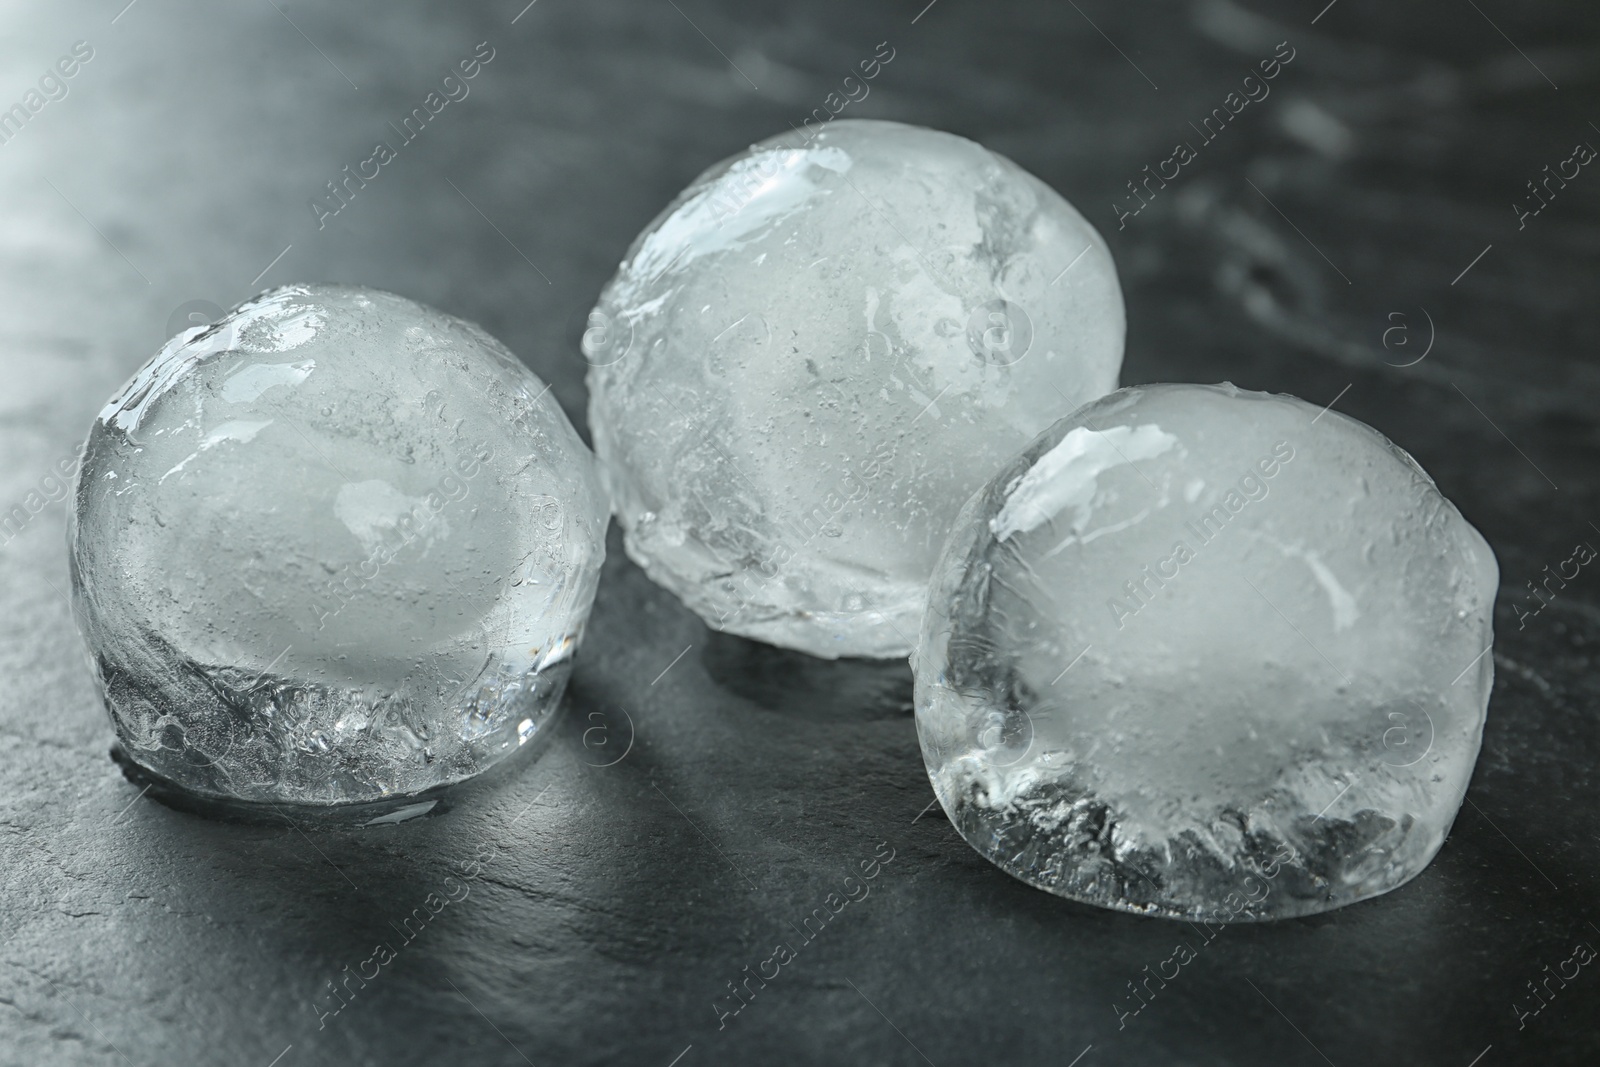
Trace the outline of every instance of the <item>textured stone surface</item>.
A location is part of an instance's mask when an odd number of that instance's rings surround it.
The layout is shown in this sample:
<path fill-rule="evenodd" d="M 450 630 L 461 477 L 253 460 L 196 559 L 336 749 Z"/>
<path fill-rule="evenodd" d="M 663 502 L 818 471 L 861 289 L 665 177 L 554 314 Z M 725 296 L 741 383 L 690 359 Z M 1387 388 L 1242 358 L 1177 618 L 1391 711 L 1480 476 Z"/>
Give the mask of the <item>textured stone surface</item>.
<path fill-rule="evenodd" d="M 393 294 L 347 286 L 289 285 L 252 299 L 214 323 L 178 334 L 110 400 L 88 432 L 70 534 L 74 601 L 119 739 L 134 762 L 193 794 L 254 802 L 329 805 L 388 800 L 472 778 L 534 740 L 565 688 L 599 579 L 608 515 L 590 454 L 540 380 L 482 329 Z"/>
<path fill-rule="evenodd" d="M 1124 910 L 1225 923 L 1312 914 L 1385 892 L 1417 875 L 1442 846 L 1475 766 L 1493 679 L 1491 615 L 1499 582 L 1493 551 L 1409 456 L 1367 425 L 1287 396 L 1200 385 L 1157 385 L 1119 390 L 1053 425 L 966 504 L 939 564 L 916 658 L 918 734 L 942 806 L 972 846 L 1018 878 L 1063 896 Z"/>
<path fill-rule="evenodd" d="M 1006 159 L 953 134 L 895 123 L 843 119 L 819 129 L 776 135 L 706 170 L 639 236 L 604 293 L 585 333 L 591 428 L 631 557 L 715 628 L 823 656 L 900 657 L 911 650 L 933 564 L 959 504 L 1013 453 L 1056 418 L 1117 386 L 1125 322 L 1116 272 L 1102 237 L 1060 195 Z"/>
<path fill-rule="evenodd" d="M 1076 3 L 1161 88 L 1157 92 L 1070 4 L 1022 3 L 907 5 L 675 1 L 761 89 L 751 89 L 669 4 L 534 4 L 426 4 L 279 5 L 360 88 L 357 92 L 269 5 L 205 6 L 142 0 L 128 11 L 73 0 L 0 14 L 6 103 L 83 37 L 97 55 L 0 153 L 0 508 L 39 498 L 0 563 L 0 1064 L 138 1064 L 512 1065 L 566 1063 L 708 1064 L 886 1064 L 947 1066 L 995 1060 L 1055 1067 L 1124 1064 L 1315 1067 L 1371 1063 L 1471 1064 L 1594 1064 L 1600 983 L 1590 965 L 1520 1030 L 1515 1011 L 1596 922 L 1600 589 L 1587 569 L 1519 630 L 1528 581 L 1561 564 L 1600 518 L 1600 379 L 1591 352 L 1600 212 L 1576 182 L 1521 232 L 1508 203 L 1585 134 L 1600 16 L 1580 6 L 1481 6 L 1562 88 L 1552 88 L 1467 5 L 1342 0 L 1310 28 L 1320 4 Z M 1124 381 L 1223 380 L 1329 402 L 1410 450 L 1500 558 L 1495 691 L 1468 802 L 1435 862 L 1403 889 L 1323 916 L 1227 928 L 1140 1010 L 1126 984 L 1172 968 L 1176 925 L 1064 901 L 1007 877 L 960 839 L 934 803 L 918 749 L 905 665 L 820 661 L 714 633 L 627 560 L 616 532 L 555 745 L 523 773 L 444 814 L 357 834 L 212 824 L 150 803 L 105 756 L 112 739 L 68 607 L 63 494 L 46 481 L 117 387 L 166 339 L 173 310 L 196 299 L 224 308 L 292 277 L 382 287 L 480 323 L 532 366 L 581 429 L 584 320 L 633 236 L 707 164 L 804 118 L 886 37 L 899 53 L 853 113 L 948 128 L 1001 151 L 1082 206 L 1115 252 L 1130 313 Z M 1119 233 L 1111 204 L 1287 37 L 1299 56 L 1186 173 Z M 305 204 L 487 38 L 497 58 L 320 231 Z M 885 842 L 897 858 L 723 1029 L 713 1007 Z M 361 964 L 484 846 L 494 846 L 465 901 L 452 901 L 323 1029 L 329 982 Z M 1250 179 L 1352 280 L 1349 286 L 1244 179 Z M 47 183 L 48 179 L 151 280 L 149 284 Z"/>

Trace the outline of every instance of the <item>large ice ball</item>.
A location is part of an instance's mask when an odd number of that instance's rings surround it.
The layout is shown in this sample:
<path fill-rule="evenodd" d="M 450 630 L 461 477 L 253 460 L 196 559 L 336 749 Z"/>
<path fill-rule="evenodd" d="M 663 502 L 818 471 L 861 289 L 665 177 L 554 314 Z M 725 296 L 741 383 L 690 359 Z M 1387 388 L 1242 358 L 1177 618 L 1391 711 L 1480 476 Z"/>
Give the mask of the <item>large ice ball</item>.
<path fill-rule="evenodd" d="M 77 490 L 70 544 L 74 598 L 113 724 L 129 758 L 161 781 L 202 798 L 324 806 L 386 800 L 469 778 L 508 757 L 536 735 L 560 699 L 596 588 L 607 517 L 592 458 L 540 380 L 480 327 L 391 294 L 346 286 L 281 287 L 242 305 L 216 324 L 176 336 L 108 403 L 90 432 Z"/>
<path fill-rule="evenodd" d="M 1109 251 L 1091 225 L 1059 195 L 1008 160 L 955 135 L 883 121 L 834 121 L 804 144 L 798 134 L 777 136 L 707 170 L 638 237 L 590 318 L 583 349 L 590 362 L 590 423 L 631 557 L 715 628 L 826 657 L 905 655 L 912 645 L 933 564 L 961 502 L 1053 419 L 1116 387 L 1125 328 L 1120 291 Z"/>
<path fill-rule="evenodd" d="M 1438 851 L 1463 799 L 1479 748 L 1493 676 L 1491 615 L 1499 574 L 1493 551 L 1409 455 L 1367 425 L 1289 397 L 1210 386 L 1162 385 L 1119 390 L 1052 426 L 965 505 L 940 563 L 915 658 L 917 721 L 927 768 L 941 804 L 967 842 L 1011 875 L 1065 897 L 1128 911 L 1219 921 L 1270 919 L 1322 911 L 1390 890 L 1417 874 Z"/>

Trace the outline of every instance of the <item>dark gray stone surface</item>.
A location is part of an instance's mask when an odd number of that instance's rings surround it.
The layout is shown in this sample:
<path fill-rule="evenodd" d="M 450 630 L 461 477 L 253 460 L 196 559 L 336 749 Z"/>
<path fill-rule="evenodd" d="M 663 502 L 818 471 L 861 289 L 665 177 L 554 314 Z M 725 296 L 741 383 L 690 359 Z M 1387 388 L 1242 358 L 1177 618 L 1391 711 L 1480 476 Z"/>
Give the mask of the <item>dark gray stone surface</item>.
<path fill-rule="evenodd" d="M 0 507 L 24 504 L 28 522 L 0 550 L 0 1057 L 5 1064 L 914 1064 L 1579 1064 L 1600 1060 L 1600 973 L 1591 964 L 1563 985 L 1547 978 L 1582 940 L 1598 946 L 1596 578 L 1588 569 L 1519 629 L 1525 583 L 1599 535 L 1594 294 L 1600 177 L 1586 169 L 1521 229 L 1510 204 L 1596 130 L 1600 11 L 1578 4 L 1322 2 L 1021 3 L 925 2 L 592 2 L 213 4 L 121 0 L 0 10 L 0 107 L 9 107 L 80 39 L 94 57 L 0 149 Z M 269 283 L 321 278 L 384 287 L 482 322 L 538 371 L 581 424 L 583 314 L 634 233 L 702 167 L 804 117 L 885 39 L 896 55 L 852 114 L 943 126 L 1003 151 L 1065 193 L 1108 235 L 1124 277 L 1130 322 L 1125 381 L 1224 380 L 1337 404 L 1409 448 L 1496 548 L 1502 569 L 1495 699 L 1470 799 L 1436 863 L 1394 894 L 1316 918 L 1225 930 L 1207 944 L 1188 926 L 1078 907 L 1015 883 L 965 847 L 935 808 L 919 761 L 903 664 L 825 663 L 712 634 L 622 557 L 617 538 L 556 744 L 538 762 L 436 817 L 352 834 L 215 824 L 150 803 L 120 776 L 65 600 L 64 509 L 46 479 L 114 388 L 163 341 L 172 312 L 191 299 L 229 306 Z M 320 231 L 307 204 L 485 40 L 496 52 L 477 79 Z M 1121 231 L 1112 206 L 1284 39 L 1297 51 L 1265 101 L 1250 105 Z M 811 941 L 795 929 L 881 845 L 893 861 Z M 1183 938 L 1199 955 L 1123 1026 L 1113 1005 Z M 798 954 L 722 1029 L 716 1006 L 783 941 Z M 328 983 L 362 967 L 382 940 L 397 952 L 336 1016 Z M 408 943 L 399 925 L 433 893 L 455 893 Z"/>

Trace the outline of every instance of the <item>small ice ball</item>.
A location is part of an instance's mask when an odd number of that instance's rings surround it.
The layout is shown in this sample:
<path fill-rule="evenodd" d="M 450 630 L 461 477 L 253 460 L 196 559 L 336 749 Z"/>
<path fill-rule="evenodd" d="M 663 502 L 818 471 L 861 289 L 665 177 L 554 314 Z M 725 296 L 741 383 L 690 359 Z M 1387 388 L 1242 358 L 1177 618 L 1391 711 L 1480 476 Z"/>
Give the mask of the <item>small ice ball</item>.
<path fill-rule="evenodd" d="M 502 761 L 538 735 L 560 698 L 596 590 L 607 515 L 592 458 L 541 381 L 480 327 L 392 294 L 335 285 L 293 285 L 266 292 L 215 323 L 177 335 L 108 403 L 91 429 L 79 478 L 70 538 L 73 595 L 114 729 L 129 760 L 181 794 L 211 800 L 326 806 L 390 800 L 469 778 Z"/>
<path fill-rule="evenodd" d="M 1409 455 L 1367 425 L 1293 398 L 1220 386 L 1160 385 L 1119 390 L 1053 425 L 966 503 L 939 564 L 915 659 L 916 717 L 925 761 L 938 798 L 963 838 L 1007 873 L 1050 892 L 1107 908 L 1222 922 L 1273 919 L 1323 911 L 1390 890 L 1419 873 L 1443 844 L 1476 763 L 1493 676 L 1491 615 L 1499 574 L 1494 552 Z"/>
<path fill-rule="evenodd" d="M 594 442 L 631 557 L 714 628 L 825 657 L 906 655 L 914 641 L 932 568 L 958 507 L 989 475 L 1057 417 L 1117 386 L 1125 318 L 1116 272 L 1104 241 L 1072 205 L 1014 163 L 960 136 L 889 122 L 835 120 L 806 142 L 797 134 L 776 136 L 705 171 L 638 237 L 589 318 L 584 338 Z"/>

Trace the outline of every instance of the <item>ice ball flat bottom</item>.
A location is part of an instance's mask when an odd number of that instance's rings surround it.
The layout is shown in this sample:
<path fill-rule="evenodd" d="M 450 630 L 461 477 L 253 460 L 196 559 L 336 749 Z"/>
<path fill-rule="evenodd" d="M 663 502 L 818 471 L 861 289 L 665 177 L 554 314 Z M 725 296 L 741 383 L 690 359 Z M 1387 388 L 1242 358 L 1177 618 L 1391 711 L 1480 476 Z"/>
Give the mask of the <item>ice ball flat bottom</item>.
<path fill-rule="evenodd" d="M 1491 548 L 1408 455 L 1366 425 L 1295 399 L 1216 386 L 1124 388 L 1057 422 L 966 504 L 939 565 L 915 660 L 917 722 L 926 764 L 939 799 L 965 840 L 1008 873 L 1055 894 L 1106 907 L 1190 919 L 1246 921 L 1316 913 L 1387 891 L 1419 873 L 1439 849 L 1461 803 L 1478 753 L 1493 676 L 1491 614 L 1499 573 Z"/>

